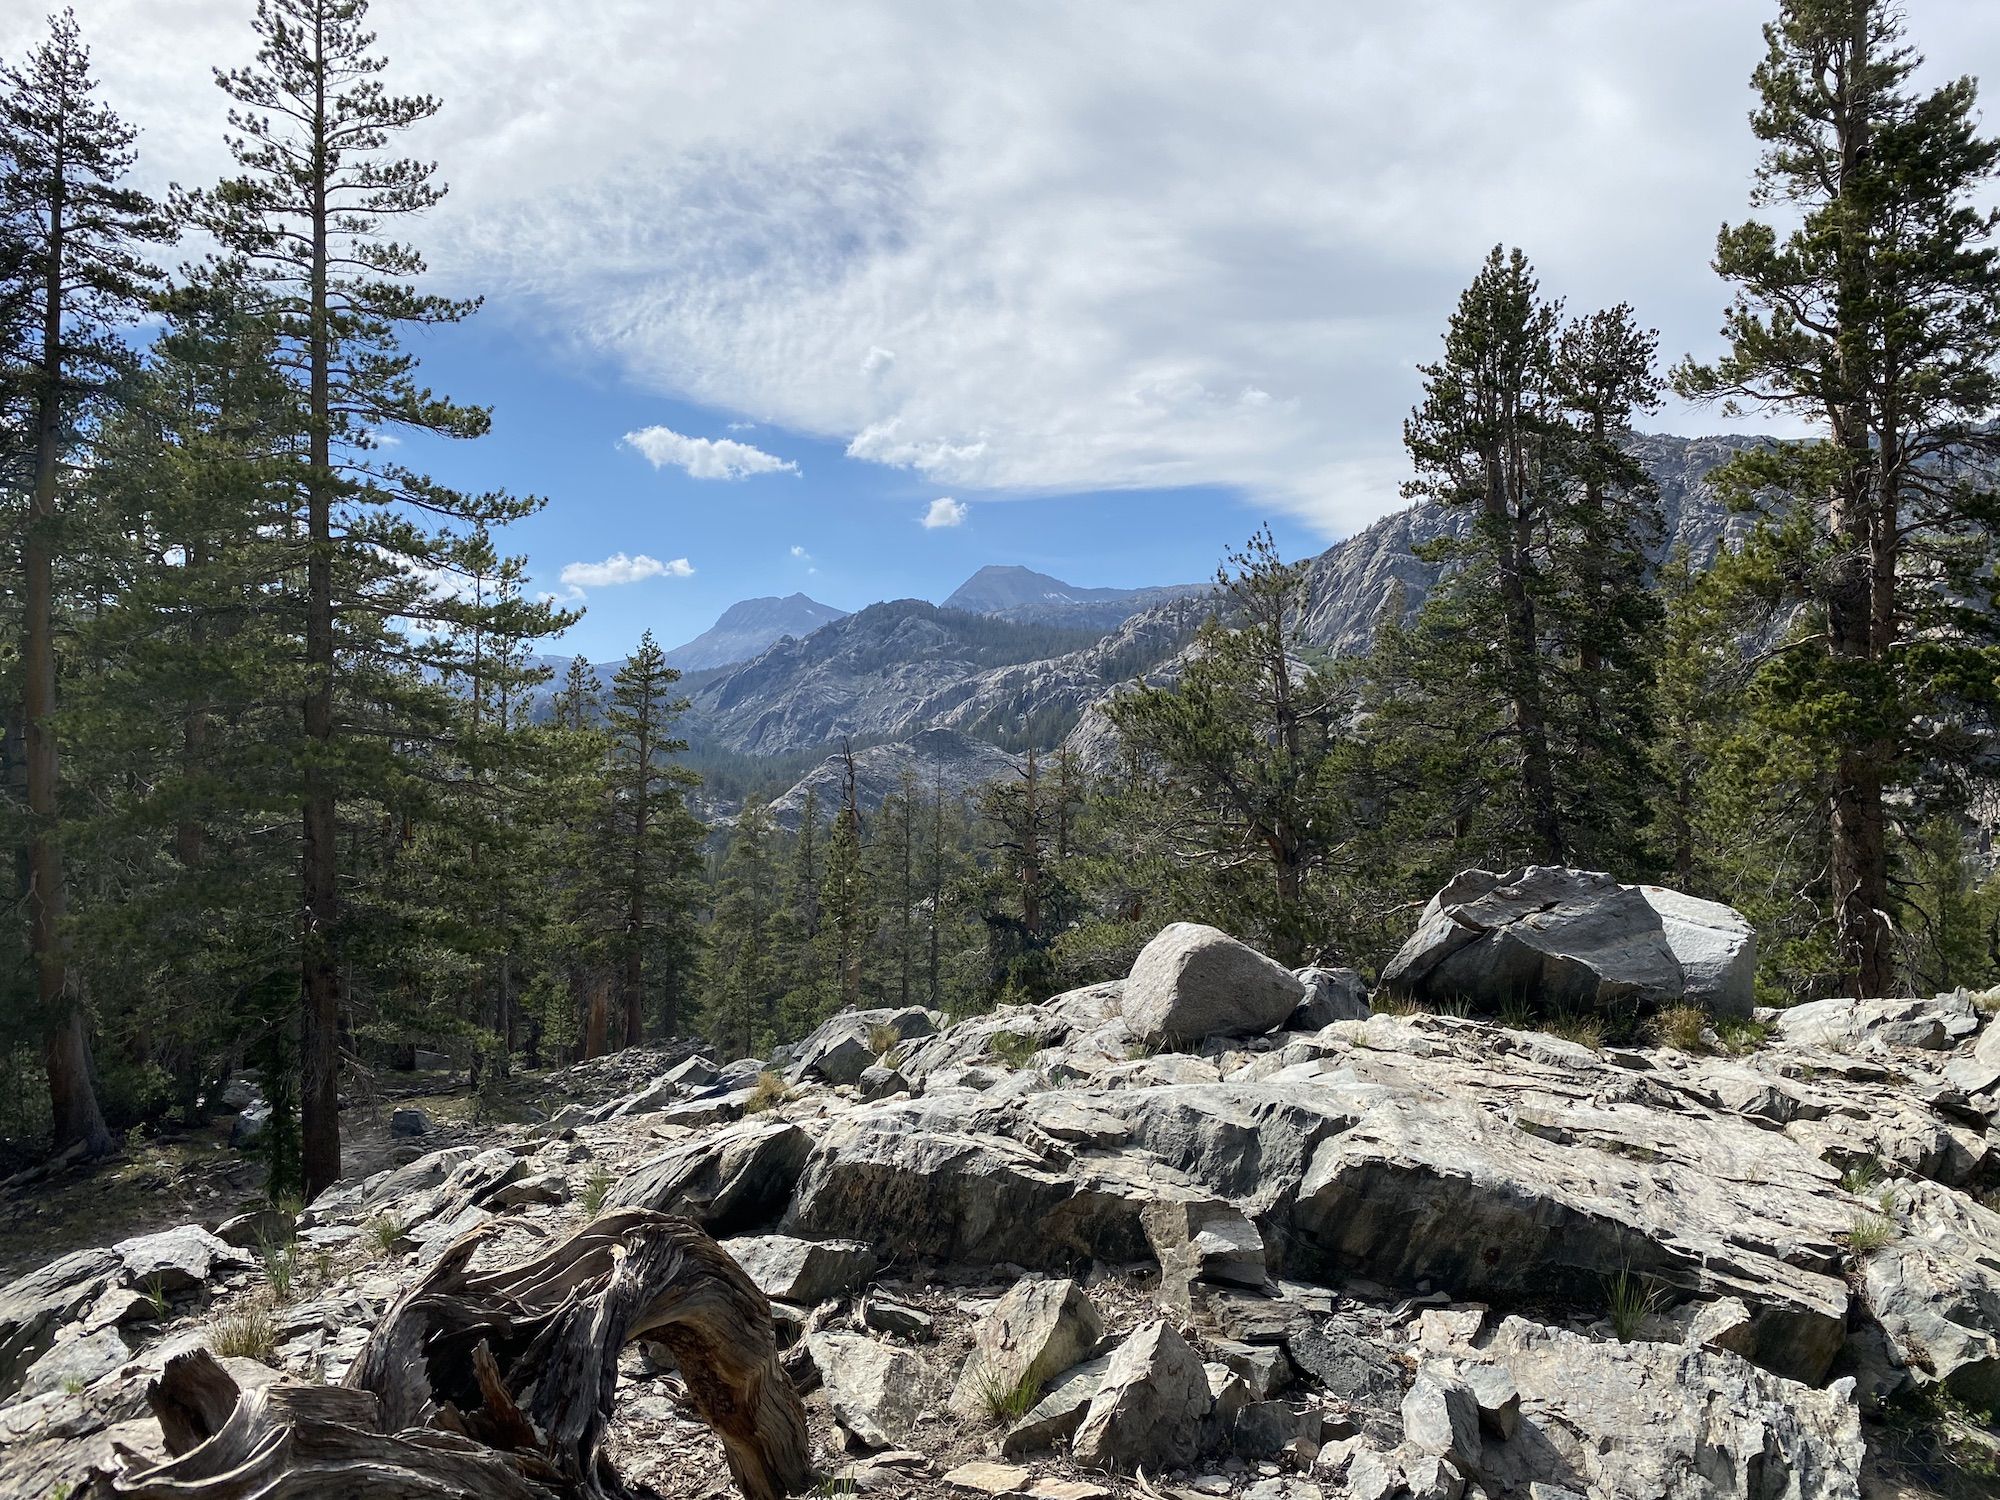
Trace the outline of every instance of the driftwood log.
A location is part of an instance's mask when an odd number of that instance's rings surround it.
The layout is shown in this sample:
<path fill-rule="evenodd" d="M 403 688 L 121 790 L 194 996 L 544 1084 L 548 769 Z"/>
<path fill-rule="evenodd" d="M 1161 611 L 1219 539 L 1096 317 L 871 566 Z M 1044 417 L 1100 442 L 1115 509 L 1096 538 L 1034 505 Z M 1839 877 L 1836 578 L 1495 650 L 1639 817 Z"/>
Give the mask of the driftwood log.
<path fill-rule="evenodd" d="M 779 1500 L 816 1484 L 803 1408 L 778 1362 L 768 1300 L 712 1239 L 689 1221 L 639 1209 L 603 1215 L 533 1261 L 474 1274 L 467 1268 L 487 1231 L 463 1237 L 388 1309 L 338 1389 L 283 1382 L 244 1392 L 203 1349 L 171 1361 L 148 1393 L 171 1456 L 165 1463 L 98 1478 L 94 1494 L 145 1500 L 465 1496 L 477 1500 L 619 1500 L 633 1494 L 599 1449 L 612 1410 L 620 1349 L 639 1337 L 665 1344 L 678 1363 L 696 1410 L 722 1439 L 731 1475 L 747 1500 Z"/>

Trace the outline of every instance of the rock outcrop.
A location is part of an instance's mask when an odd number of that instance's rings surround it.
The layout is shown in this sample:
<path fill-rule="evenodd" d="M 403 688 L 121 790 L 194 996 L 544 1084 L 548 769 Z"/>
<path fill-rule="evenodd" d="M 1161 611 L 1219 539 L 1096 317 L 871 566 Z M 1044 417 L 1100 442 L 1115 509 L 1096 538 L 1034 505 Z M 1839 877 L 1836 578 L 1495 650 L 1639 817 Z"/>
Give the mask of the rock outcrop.
<path fill-rule="evenodd" d="M 1451 1014 L 1371 1014 L 1347 981 L 1295 976 L 1216 933 L 1173 930 L 1163 983 L 1143 974 L 951 1024 L 919 1011 L 838 1018 L 789 1059 L 790 1090 L 750 1102 L 741 1081 L 761 1067 L 684 1062 L 665 1106 L 495 1132 L 324 1194 L 299 1217 L 300 1253 L 327 1257 L 327 1280 L 277 1301 L 252 1257 L 194 1225 L 76 1254 L 0 1290 L 0 1495 L 42 1495 L 159 1432 L 144 1408 L 145 1369 L 263 1299 L 272 1368 L 336 1383 L 389 1304 L 474 1229 L 519 1258 L 556 1241 L 608 1179 L 610 1206 L 658 1209 L 709 1226 L 767 1298 L 833 1482 L 871 1493 L 1058 1494 L 1142 1469 L 1160 1492 L 1269 1497 L 1770 1496 L 1856 1500 L 1867 1466 L 1895 1465 L 1903 1441 L 1876 1443 L 1885 1406 L 1935 1387 L 1973 1411 L 2000 1401 L 2000 1216 L 1979 1201 L 1999 1184 L 2000 1032 L 1983 997 L 1823 1002 L 1764 1018 L 1764 1042 L 1739 1053 L 1603 1047 Z M 610 1449 L 656 1486 L 674 1470 L 645 1465 L 712 1441 L 679 1415 L 670 1348 L 628 1350 Z M 1607 937 L 1589 944 L 1589 980 L 1523 937 L 1538 972 L 1575 984 L 1627 983 L 1636 959 L 1694 969 L 1649 894 L 1618 886 L 1584 892 L 1596 913 L 1655 920 L 1653 946 Z M 864 1077 L 894 1037 L 896 1090 L 876 1098 Z M 624 1101 L 662 1081 L 657 1063 L 617 1086 Z M 1673 918 L 1728 937 L 1730 924 L 1682 907 Z"/>
<path fill-rule="evenodd" d="M 1719 1015 L 1749 1016 L 1756 941 L 1746 921 L 1726 907 L 1659 888 L 1621 885 L 1606 874 L 1535 865 L 1502 874 L 1475 869 L 1460 874 L 1428 903 L 1418 929 L 1382 971 L 1383 988 L 1424 1001 L 1465 1004 L 1491 1014 L 1526 1006 L 1542 1014 L 1565 1011 L 1634 1013 L 1680 1003 L 1702 1004 Z"/>

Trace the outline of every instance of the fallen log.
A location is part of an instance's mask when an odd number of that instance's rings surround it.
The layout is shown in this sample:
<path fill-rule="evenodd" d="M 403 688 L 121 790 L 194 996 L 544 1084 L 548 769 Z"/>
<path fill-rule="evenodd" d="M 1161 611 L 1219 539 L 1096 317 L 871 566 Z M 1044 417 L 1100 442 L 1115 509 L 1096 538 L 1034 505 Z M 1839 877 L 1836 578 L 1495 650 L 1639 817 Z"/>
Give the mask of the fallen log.
<path fill-rule="evenodd" d="M 358 1496 L 464 1496 L 479 1500 L 617 1500 L 633 1495 L 599 1448 L 613 1409 L 619 1352 L 639 1337 L 665 1345 L 677 1362 L 694 1407 L 723 1442 L 731 1475 L 747 1500 L 780 1500 L 816 1485 L 803 1409 L 779 1364 L 767 1299 L 714 1241 L 689 1221 L 635 1208 L 603 1215 L 535 1260 L 479 1273 L 467 1270 L 488 1229 L 465 1235 L 390 1306 L 338 1389 L 282 1382 L 245 1393 L 204 1349 L 171 1360 L 148 1393 L 171 1457 L 164 1463 L 97 1477 L 92 1494 L 134 1500 L 329 1500 Z"/>

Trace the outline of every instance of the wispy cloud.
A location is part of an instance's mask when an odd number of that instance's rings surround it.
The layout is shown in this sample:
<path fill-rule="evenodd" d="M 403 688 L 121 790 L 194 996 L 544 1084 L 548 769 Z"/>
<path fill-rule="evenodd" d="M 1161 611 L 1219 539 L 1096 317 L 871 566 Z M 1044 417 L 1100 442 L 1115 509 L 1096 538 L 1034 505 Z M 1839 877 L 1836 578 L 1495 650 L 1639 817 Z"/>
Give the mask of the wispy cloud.
<path fill-rule="evenodd" d="M 644 554 L 630 556 L 620 551 L 599 562 L 572 562 L 562 568 L 559 576 L 561 582 L 574 588 L 591 588 L 624 585 L 662 576 L 689 577 L 695 571 L 686 557 L 664 562 Z"/>
<path fill-rule="evenodd" d="M 968 505 L 951 497 L 942 497 L 932 501 L 919 519 L 922 526 L 927 529 L 933 529 L 957 527 L 965 522 L 969 513 Z"/>
<path fill-rule="evenodd" d="M 1629 299 L 1669 353 L 1714 351 L 1725 289 L 1710 269 L 1716 224 L 1742 218 L 1758 147 L 1742 119 L 1768 1 L 1682 0 L 1666 6 L 1437 0 L 1401 7 L 1272 0 L 1253 14 L 1209 0 L 958 6 L 875 0 L 809 7 L 772 0 L 679 0 L 672 40 L 676 87 L 661 89 L 659 0 L 506 6 L 507 25 L 490 25 L 491 0 L 376 7 L 392 88 L 446 101 L 420 143 L 453 187 L 419 234 L 443 289 L 477 293 L 548 342 L 569 341 L 647 389 L 825 441 L 956 495 L 1223 484 L 1338 534 L 1399 505 L 1400 430 L 1456 296 L 1493 242 L 1520 243 L 1577 310 Z M 139 185 L 210 181 L 227 170 L 215 88 L 202 61 L 247 62 L 246 0 L 75 0 L 108 100 L 141 124 Z M 2000 76 L 2000 5 L 1909 6 L 1931 76 Z M 705 478 L 769 473 L 784 462 L 756 449 L 682 448 L 676 434 L 665 459 Z M 0 5 L 0 56 L 18 57 L 43 30 L 43 6 Z M 1662 425 L 1709 432 L 1722 417 L 1669 408 Z"/>
<path fill-rule="evenodd" d="M 805 564 L 808 575 L 813 575 L 817 573 L 816 561 L 808 549 L 801 545 L 794 544 L 789 549 L 791 558 Z"/>
<path fill-rule="evenodd" d="M 686 436 L 658 424 L 626 434 L 623 443 L 641 453 L 655 468 L 679 467 L 695 479 L 736 480 L 759 474 L 782 472 L 798 473 L 797 465 L 745 443 L 730 438 L 715 439 Z"/>

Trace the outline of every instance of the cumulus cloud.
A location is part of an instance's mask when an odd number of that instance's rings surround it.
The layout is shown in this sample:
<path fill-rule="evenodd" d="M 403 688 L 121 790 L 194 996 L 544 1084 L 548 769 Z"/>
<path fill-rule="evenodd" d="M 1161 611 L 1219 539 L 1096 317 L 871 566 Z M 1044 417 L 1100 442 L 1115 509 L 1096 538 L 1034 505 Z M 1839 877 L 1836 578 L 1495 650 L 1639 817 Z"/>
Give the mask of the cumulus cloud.
<path fill-rule="evenodd" d="M 696 479 L 736 480 L 759 474 L 783 472 L 798 473 L 797 465 L 738 440 L 689 437 L 657 424 L 624 435 L 623 444 L 641 453 L 655 468 L 679 467 Z"/>
<path fill-rule="evenodd" d="M 410 136 L 410 153 L 440 162 L 453 194 L 414 231 L 447 290 L 489 293 L 492 307 L 659 392 L 841 444 L 857 459 L 905 469 L 961 496 L 1192 484 L 1228 486 L 1338 533 L 1399 505 L 1400 428 L 1456 295 L 1494 241 L 1519 243 L 1576 308 L 1630 300 L 1672 354 L 1714 351 L 1725 291 L 1708 268 L 1717 224 L 1742 216 L 1757 148 L 1744 120 L 1765 6 L 1718 0 L 1649 6 L 1444 0 L 1372 8 L 1277 0 L 1248 12 L 1199 0 L 952 6 L 873 0 L 805 8 L 782 0 L 682 0 L 669 35 L 654 0 L 597 0 L 586 8 L 508 4 L 500 26 L 486 0 L 429 0 L 377 9 L 393 89 L 441 95 L 446 109 Z M 225 170 L 223 102 L 206 69 L 249 60 L 245 0 L 75 0 L 108 100 L 138 123 L 141 185 L 209 181 Z M 2000 88 L 2000 7 L 1965 3 L 1911 8 L 1932 79 L 1972 72 Z M 18 56 L 42 26 L 36 6 L 0 7 L 0 56 Z M 673 448 L 712 476 L 758 472 L 719 450 Z M 1668 409 L 1661 426 L 1714 431 L 1721 414 Z"/>
<path fill-rule="evenodd" d="M 969 508 L 966 504 L 951 497 L 941 497 L 932 501 L 919 519 L 922 526 L 927 529 L 933 529 L 957 527 L 967 519 Z"/>
<path fill-rule="evenodd" d="M 562 568 L 559 576 L 562 583 L 577 588 L 607 587 L 629 584 L 660 576 L 686 577 L 693 575 L 694 569 L 686 557 L 664 562 L 642 553 L 630 557 L 622 551 L 614 553 L 600 562 L 572 562 Z"/>

